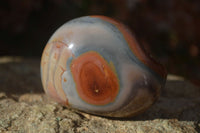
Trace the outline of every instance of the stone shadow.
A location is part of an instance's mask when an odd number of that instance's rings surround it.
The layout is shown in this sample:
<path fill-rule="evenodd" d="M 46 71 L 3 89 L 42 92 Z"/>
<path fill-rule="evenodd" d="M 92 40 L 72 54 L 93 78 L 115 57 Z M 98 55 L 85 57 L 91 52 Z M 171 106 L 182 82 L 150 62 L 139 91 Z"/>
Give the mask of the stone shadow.
<path fill-rule="evenodd" d="M 19 60 L 15 61 L 11 60 L 4 63 L 0 63 L 0 92 L 3 92 L 7 94 L 7 96 L 12 95 L 19 95 L 27 93 L 44 93 L 41 82 L 40 73 L 40 60 L 38 59 L 22 59 L 24 60 Z"/>
<path fill-rule="evenodd" d="M 168 79 L 166 83 L 165 88 L 163 88 L 161 95 L 158 101 L 151 107 L 146 111 L 143 113 L 138 115 L 131 118 L 118 119 L 118 120 L 127 121 L 142 121 L 146 120 L 165 119 L 176 119 L 182 121 L 191 121 L 200 122 L 200 88 L 197 87 L 190 83 L 190 82 L 182 80 L 172 80 Z M 113 118 L 111 119 L 115 119 L 117 118 Z"/>

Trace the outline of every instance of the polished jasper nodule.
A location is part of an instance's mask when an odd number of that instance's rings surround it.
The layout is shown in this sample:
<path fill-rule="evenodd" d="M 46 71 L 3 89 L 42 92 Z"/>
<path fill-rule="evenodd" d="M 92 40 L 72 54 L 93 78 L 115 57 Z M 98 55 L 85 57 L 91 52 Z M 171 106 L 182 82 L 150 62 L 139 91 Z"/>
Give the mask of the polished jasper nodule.
<path fill-rule="evenodd" d="M 154 103 L 159 96 L 160 90 L 164 85 L 166 80 L 166 72 L 163 66 L 158 63 L 147 54 L 146 53 L 126 26 L 115 20 L 104 16 L 87 16 L 71 20 L 59 28 L 51 37 L 46 46 L 42 55 L 41 64 L 41 74 L 43 86 L 46 93 L 48 95 L 60 103 L 69 107 L 89 113 L 103 116 L 116 117 L 126 117 L 133 116 L 144 111 Z"/>

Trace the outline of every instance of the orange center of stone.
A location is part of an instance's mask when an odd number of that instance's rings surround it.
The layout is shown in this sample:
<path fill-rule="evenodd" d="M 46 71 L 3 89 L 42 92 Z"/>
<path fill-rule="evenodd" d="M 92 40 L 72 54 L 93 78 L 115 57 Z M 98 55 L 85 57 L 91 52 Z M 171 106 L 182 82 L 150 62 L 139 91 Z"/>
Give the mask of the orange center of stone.
<path fill-rule="evenodd" d="M 76 87 L 79 95 L 85 102 L 96 105 L 103 105 L 108 104 L 114 101 L 118 93 L 119 89 L 118 79 L 115 73 L 104 59 L 104 58 L 99 55 L 98 53 L 94 52 L 88 52 L 84 54 L 83 54 L 77 58 L 72 61 L 71 65 L 71 69 L 73 76 L 74 79 L 76 83 Z"/>

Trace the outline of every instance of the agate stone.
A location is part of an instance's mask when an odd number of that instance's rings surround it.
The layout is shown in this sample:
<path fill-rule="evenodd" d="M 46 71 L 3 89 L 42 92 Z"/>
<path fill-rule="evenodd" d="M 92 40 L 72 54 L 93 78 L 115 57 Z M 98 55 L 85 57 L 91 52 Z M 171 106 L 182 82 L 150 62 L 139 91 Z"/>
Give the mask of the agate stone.
<path fill-rule="evenodd" d="M 113 19 L 103 16 L 85 16 L 69 21 L 59 28 L 51 37 L 46 46 L 42 55 L 41 64 L 41 75 L 44 91 L 56 101 L 68 107 L 92 114 L 111 117 L 130 117 L 142 112 L 148 108 L 158 99 L 161 89 L 164 85 L 166 80 L 166 71 L 163 66 L 156 61 L 144 51 L 141 45 L 137 42 L 135 37 L 125 25 Z"/>

